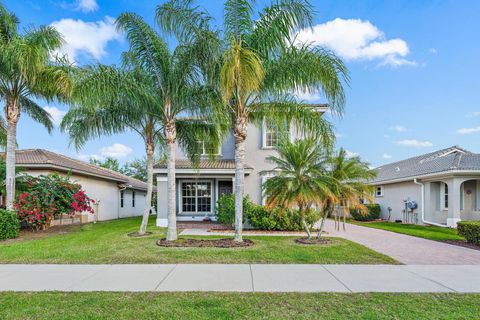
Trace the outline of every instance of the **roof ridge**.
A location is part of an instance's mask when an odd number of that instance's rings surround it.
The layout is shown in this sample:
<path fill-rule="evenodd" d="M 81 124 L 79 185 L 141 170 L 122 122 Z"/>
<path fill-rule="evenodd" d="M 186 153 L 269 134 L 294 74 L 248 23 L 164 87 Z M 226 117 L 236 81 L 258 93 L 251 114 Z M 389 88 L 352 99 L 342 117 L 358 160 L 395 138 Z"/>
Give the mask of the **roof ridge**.
<path fill-rule="evenodd" d="M 380 168 L 386 166 L 390 166 L 394 165 L 408 161 L 423 157 L 424 158 L 419 160 L 425 160 L 433 157 L 437 157 L 454 150 L 455 149 L 457 149 L 463 152 L 467 153 L 471 153 L 471 152 L 456 145 L 450 147 L 434 151 L 424 154 L 411 157 L 401 160 L 398 161 L 385 164 L 378 167 L 376 168 Z"/>

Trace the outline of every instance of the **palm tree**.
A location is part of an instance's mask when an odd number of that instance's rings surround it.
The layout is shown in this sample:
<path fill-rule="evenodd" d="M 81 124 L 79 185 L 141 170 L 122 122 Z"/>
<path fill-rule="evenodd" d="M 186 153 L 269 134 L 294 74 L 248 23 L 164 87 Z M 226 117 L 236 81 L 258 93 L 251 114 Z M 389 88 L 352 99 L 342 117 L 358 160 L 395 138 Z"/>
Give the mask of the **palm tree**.
<path fill-rule="evenodd" d="M 342 147 L 337 153 L 330 156 L 327 162 L 327 175 L 338 182 L 332 191 L 335 195 L 336 201 L 329 201 L 326 206 L 320 229 L 316 238 L 321 238 L 321 232 L 323 229 L 324 220 L 333 213 L 336 205 L 339 205 L 343 210 L 343 219 L 345 224 L 346 215 L 351 207 L 362 212 L 367 213 L 369 209 L 363 204 L 363 200 L 372 201 L 374 188 L 367 183 L 368 181 L 374 179 L 376 175 L 376 171 L 369 168 L 369 164 L 360 160 L 359 156 L 352 157 L 348 157 L 345 150 Z"/>
<path fill-rule="evenodd" d="M 332 131 L 329 123 L 307 104 L 296 100 L 292 92 L 302 92 L 321 91 L 328 101 L 333 113 L 341 114 L 344 103 L 343 83 L 348 81 L 348 74 L 343 62 L 331 52 L 322 48 L 313 47 L 309 44 L 295 43 L 295 34 L 301 29 L 311 26 L 312 18 L 312 8 L 307 0 L 279 0 L 266 7 L 254 18 L 254 0 L 226 0 L 224 7 L 224 18 L 222 30 L 222 50 L 222 56 L 218 88 L 222 91 L 224 111 L 230 116 L 235 142 L 235 241 L 242 241 L 242 227 L 244 184 L 245 143 L 249 121 L 260 125 L 266 119 L 280 125 L 293 122 L 296 128 L 303 132 L 317 132 L 325 144 L 332 141 Z M 174 34 L 182 42 L 195 41 L 203 29 L 213 29 L 210 25 L 212 20 L 208 13 L 188 0 L 171 0 L 157 8 L 157 22 L 165 32 Z"/>
<path fill-rule="evenodd" d="M 0 99 L 5 102 L 5 117 L 7 125 L 6 158 L 6 207 L 11 210 L 15 196 L 15 166 L 16 134 L 17 126 L 21 113 L 26 113 L 34 120 L 45 126 L 49 132 L 53 127 L 50 115 L 31 98 L 42 98 L 48 101 L 55 99 L 64 101 L 68 98 L 72 86 L 68 68 L 51 59 L 54 53 L 62 44 L 62 39 L 59 33 L 52 27 L 44 26 L 37 28 L 30 28 L 23 33 L 18 30 L 19 20 L 14 14 L 9 12 L 0 3 Z"/>
<path fill-rule="evenodd" d="M 269 160 L 275 164 L 274 175 L 265 182 L 264 186 L 264 190 L 267 201 L 267 207 L 272 208 L 277 206 L 285 208 L 292 208 L 298 210 L 304 227 L 309 239 L 311 239 L 310 227 L 306 224 L 305 214 L 315 206 L 317 209 L 322 208 L 327 201 L 336 202 L 337 200 L 336 195 L 331 191 L 336 189 L 337 180 L 330 175 L 326 174 L 325 167 L 325 163 L 327 158 L 317 144 L 313 139 L 297 140 L 294 143 L 284 138 L 278 147 L 278 157 L 270 155 Z"/>
<path fill-rule="evenodd" d="M 139 234 L 145 233 L 153 186 L 153 155 L 156 146 L 166 146 L 168 175 L 168 223 L 167 240 L 177 240 L 176 220 L 175 171 L 175 144 L 179 143 L 186 150 L 194 162 L 198 159 L 200 152 L 198 140 L 207 140 L 214 146 L 218 146 L 220 139 L 217 130 L 219 126 L 213 125 L 203 118 L 214 116 L 212 106 L 215 106 L 215 90 L 209 87 L 205 76 L 208 65 L 206 50 L 214 50 L 216 44 L 201 42 L 177 46 L 171 53 L 167 44 L 154 29 L 144 22 L 142 18 L 133 13 L 123 13 L 116 21 L 117 27 L 126 33 L 130 48 L 123 58 L 123 68 L 100 66 L 87 68 L 86 72 L 80 73 L 80 81 L 76 86 L 74 97 L 82 107 L 72 111 L 66 118 L 72 138 L 84 142 L 86 138 L 106 134 L 111 134 L 129 129 L 135 131 L 141 135 L 145 142 L 147 157 L 148 185 L 147 204 Z"/>

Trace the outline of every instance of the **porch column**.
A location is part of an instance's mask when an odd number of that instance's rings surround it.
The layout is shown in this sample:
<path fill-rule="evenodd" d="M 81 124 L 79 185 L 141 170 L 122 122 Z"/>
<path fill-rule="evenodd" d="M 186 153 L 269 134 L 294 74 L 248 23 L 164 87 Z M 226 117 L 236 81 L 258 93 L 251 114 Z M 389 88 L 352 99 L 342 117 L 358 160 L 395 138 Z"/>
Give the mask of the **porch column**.
<path fill-rule="evenodd" d="M 424 199 L 423 204 L 419 203 L 419 209 L 418 211 L 419 213 L 423 211 L 425 220 L 430 221 L 434 221 L 432 212 L 433 214 L 435 206 L 432 206 L 432 202 L 434 204 L 434 200 L 432 201 L 432 189 L 431 182 L 424 182 Z M 420 215 L 417 220 L 421 222 L 419 223 L 423 223 L 422 218 Z M 425 207 L 420 207 L 423 205 Z"/>
<path fill-rule="evenodd" d="M 457 222 L 461 220 L 460 216 L 461 210 L 461 194 L 460 190 L 462 181 L 457 178 L 453 178 L 448 184 L 448 211 L 447 226 L 452 228 L 456 228 Z"/>
<path fill-rule="evenodd" d="M 157 175 L 157 218 L 156 225 L 159 227 L 168 227 L 168 221 L 167 217 L 168 213 L 167 206 L 168 199 L 167 190 L 167 177 L 163 176 Z"/>

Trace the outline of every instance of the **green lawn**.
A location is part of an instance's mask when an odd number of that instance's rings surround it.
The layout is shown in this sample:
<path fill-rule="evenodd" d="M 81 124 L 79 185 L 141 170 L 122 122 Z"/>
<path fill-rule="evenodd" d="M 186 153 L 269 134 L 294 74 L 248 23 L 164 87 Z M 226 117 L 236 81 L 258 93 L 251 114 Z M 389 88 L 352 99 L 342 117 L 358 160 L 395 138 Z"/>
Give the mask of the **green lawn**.
<path fill-rule="evenodd" d="M 409 235 L 423 238 L 427 239 L 440 241 L 445 240 L 464 240 L 463 237 L 458 235 L 456 229 L 438 227 L 436 226 L 425 226 L 419 225 L 405 224 L 390 222 L 361 222 L 352 220 L 348 222 L 355 224 L 367 227 L 375 228 Z"/>
<path fill-rule="evenodd" d="M 155 240 L 165 236 L 165 229 L 156 228 L 153 217 L 150 222 L 150 230 L 155 233 L 149 237 L 139 238 L 128 237 L 127 233 L 137 230 L 140 223 L 140 218 L 131 218 L 80 226 L 70 233 L 51 236 L 39 239 L 8 242 L 0 243 L 0 263 L 70 263 L 74 264 L 153 263 L 290 263 L 353 264 L 396 264 L 395 260 L 358 244 L 341 239 L 334 239 L 333 243 L 323 246 L 300 245 L 294 242 L 295 237 L 261 236 L 250 237 L 255 243 L 254 247 L 244 248 L 169 248 L 159 247 L 155 244 Z M 218 236 L 213 238 L 223 238 Z"/>
<path fill-rule="evenodd" d="M 0 293 L 0 320 L 17 319 L 188 319 L 478 319 L 480 294 L 382 294 L 378 293 L 360 294 L 344 294 L 322 293 L 309 294 L 287 293 L 139 293 Z"/>

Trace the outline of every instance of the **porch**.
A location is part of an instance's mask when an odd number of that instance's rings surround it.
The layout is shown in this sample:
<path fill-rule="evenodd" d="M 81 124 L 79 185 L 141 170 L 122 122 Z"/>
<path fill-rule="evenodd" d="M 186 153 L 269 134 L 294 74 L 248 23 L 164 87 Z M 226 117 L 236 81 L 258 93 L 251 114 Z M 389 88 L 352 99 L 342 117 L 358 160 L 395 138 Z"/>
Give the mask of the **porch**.
<path fill-rule="evenodd" d="M 431 181 L 423 182 L 425 189 L 425 220 L 451 227 L 456 227 L 457 222 L 463 220 L 480 220 L 480 177 L 452 177 Z"/>

